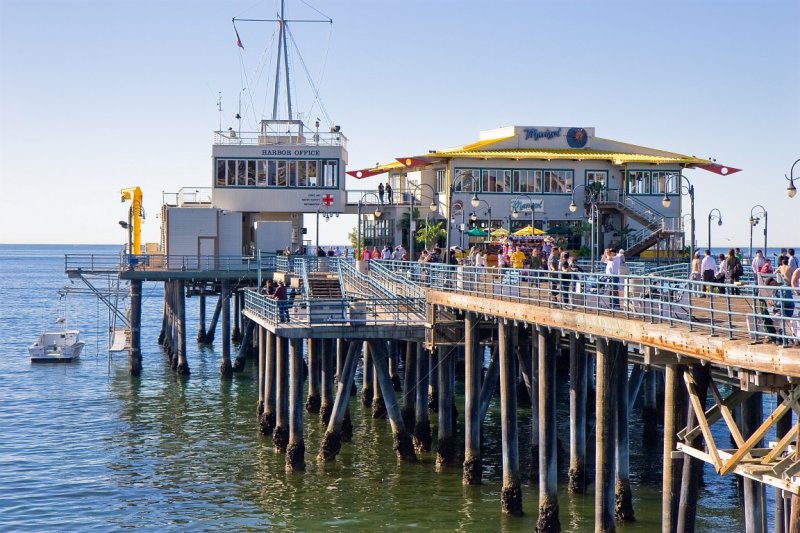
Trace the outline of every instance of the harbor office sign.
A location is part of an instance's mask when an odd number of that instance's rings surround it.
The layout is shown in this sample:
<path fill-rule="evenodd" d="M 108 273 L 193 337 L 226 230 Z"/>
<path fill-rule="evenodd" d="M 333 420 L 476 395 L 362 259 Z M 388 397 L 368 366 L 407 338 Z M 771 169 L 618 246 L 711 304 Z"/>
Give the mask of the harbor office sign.
<path fill-rule="evenodd" d="M 565 149 L 566 148 L 578 149 L 589 148 L 591 139 L 594 135 L 594 128 L 572 127 L 548 127 L 537 126 L 533 127 L 521 127 L 517 133 L 519 140 L 520 147 Z"/>

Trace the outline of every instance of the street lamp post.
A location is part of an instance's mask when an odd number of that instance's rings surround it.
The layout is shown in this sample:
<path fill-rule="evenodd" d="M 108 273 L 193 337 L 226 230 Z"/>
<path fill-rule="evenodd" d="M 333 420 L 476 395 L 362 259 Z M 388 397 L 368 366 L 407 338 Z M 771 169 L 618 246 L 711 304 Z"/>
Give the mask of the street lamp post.
<path fill-rule="evenodd" d="M 488 217 L 487 228 L 487 237 L 491 238 L 492 216 L 492 210 L 490 204 L 486 200 L 480 199 L 477 207 L 482 203 L 486 204 L 486 213 Z M 474 210 L 470 216 L 470 220 L 474 222 L 477 220 L 477 214 Z"/>
<path fill-rule="evenodd" d="M 436 212 L 438 208 L 436 200 L 436 193 L 434 189 L 430 184 L 421 183 L 414 186 L 411 191 L 409 218 L 409 247 L 408 254 L 410 260 L 414 260 L 414 241 L 415 243 L 414 235 L 416 227 L 413 214 L 416 193 L 423 187 L 428 187 L 431 191 L 431 203 L 429 206 L 430 212 Z M 425 198 L 425 195 L 420 194 L 421 199 Z"/>
<path fill-rule="evenodd" d="M 319 242 L 319 221 L 320 213 L 323 208 L 326 210 L 322 214 L 327 223 L 327 221 L 334 216 L 338 217 L 340 215 L 337 213 L 330 213 L 330 207 L 321 202 L 316 211 L 316 247 L 315 254 L 319 252 L 320 247 Z"/>
<path fill-rule="evenodd" d="M 364 192 L 358 202 L 358 218 L 356 250 L 355 259 L 356 261 L 360 260 L 362 253 L 362 208 L 364 204 L 364 199 L 369 196 L 373 196 L 377 200 L 374 215 L 376 219 L 380 218 L 382 216 L 382 212 L 380 208 L 380 200 L 376 193 L 368 192 Z"/>
<path fill-rule="evenodd" d="M 708 250 L 711 251 L 711 224 L 713 220 L 717 220 L 718 226 L 721 226 L 723 222 L 722 219 L 720 210 L 718 208 L 714 208 L 709 212 L 708 219 Z"/>
<path fill-rule="evenodd" d="M 477 208 L 480 204 L 480 200 L 477 195 L 477 191 L 479 183 L 473 176 L 470 170 L 464 170 L 450 182 L 448 190 L 448 197 L 446 222 L 447 224 L 446 241 L 445 263 L 450 264 L 450 224 L 449 224 L 452 214 L 452 199 L 455 187 L 457 183 L 463 184 L 464 180 L 469 179 L 472 183 L 473 187 L 473 196 L 471 200 L 471 204 L 473 208 Z"/>
<path fill-rule="evenodd" d="M 749 220 L 750 230 L 750 237 L 749 258 L 752 263 L 753 251 L 753 228 L 759 223 L 762 216 L 764 220 L 764 253 L 766 257 L 767 251 L 768 225 L 768 214 L 766 209 L 761 204 L 757 204 L 751 208 Z M 760 208 L 760 212 L 756 210 Z"/>
<path fill-rule="evenodd" d="M 599 213 L 596 204 L 596 197 L 589 197 L 590 207 L 590 224 L 592 225 L 591 238 L 590 237 L 591 245 L 591 272 L 594 272 L 595 266 L 596 248 L 599 248 Z M 586 184 L 580 184 L 573 189 L 571 197 L 571 202 L 569 206 L 569 211 L 574 213 L 578 210 L 574 200 L 576 191 L 581 188 L 586 188 Z"/>
<path fill-rule="evenodd" d="M 691 234 L 689 264 L 689 269 L 691 272 L 691 262 L 694 257 L 696 245 L 696 238 L 695 233 L 696 229 L 695 208 L 695 190 L 693 185 L 689 179 L 682 174 L 676 174 L 672 176 L 680 179 L 677 187 L 679 194 L 682 194 L 684 190 L 688 193 L 690 200 Z M 667 209 L 671 204 L 671 200 L 665 191 L 662 201 L 662 205 Z M 682 184 L 685 180 L 686 185 Z"/>
<path fill-rule="evenodd" d="M 800 158 L 792 164 L 789 175 L 785 176 L 790 185 L 787 188 L 787 194 L 789 198 L 794 198 L 797 193 L 797 189 L 794 184 L 795 177 L 793 173 L 796 164 L 800 163 Z"/>
<path fill-rule="evenodd" d="M 535 236 L 535 207 L 533 198 L 527 194 L 519 194 L 511 200 L 512 208 L 511 214 L 514 219 L 519 218 L 519 211 L 515 205 L 513 205 L 518 198 L 525 198 L 529 200 L 530 204 L 531 216 L 531 220 L 532 236 Z"/>

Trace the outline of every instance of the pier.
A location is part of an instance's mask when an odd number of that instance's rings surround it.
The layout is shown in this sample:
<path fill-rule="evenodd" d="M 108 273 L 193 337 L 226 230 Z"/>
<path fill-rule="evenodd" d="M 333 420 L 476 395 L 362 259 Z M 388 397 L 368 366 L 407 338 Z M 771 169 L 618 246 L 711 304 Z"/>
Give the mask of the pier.
<path fill-rule="evenodd" d="M 310 449 L 319 461 L 333 461 L 348 440 L 349 404 L 359 363 L 363 369 L 362 397 L 390 424 L 397 460 L 411 463 L 435 450 L 437 470 L 461 463 L 465 486 L 482 482 L 481 425 L 491 401 L 499 401 L 502 427 L 502 487 L 499 511 L 510 515 L 537 513 L 537 531 L 560 531 L 558 478 L 567 478 L 570 494 L 594 493 L 596 531 L 615 531 L 617 523 L 636 520 L 635 497 L 630 481 L 628 420 L 634 405 L 642 405 L 645 429 L 663 426 L 663 532 L 694 530 L 702 463 L 709 463 L 717 474 L 742 477 L 745 497 L 744 518 L 748 531 L 765 531 L 766 487 L 776 492 L 775 522 L 797 528 L 800 511 L 800 459 L 797 449 L 800 369 L 798 318 L 774 313 L 783 303 L 778 295 L 754 283 L 734 286 L 688 281 L 686 265 L 635 269 L 632 275 L 609 277 L 593 272 L 563 274 L 537 270 L 505 269 L 393 261 L 349 262 L 343 259 L 268 255 L 256 258 L 135 258 L 66 257 L 65 269 L 72 279 L 110 270 L 130 282 L 130 373 L 142 373 L 139 305 L 143 280 L 165 283 L 161 343 L 176 374 L 188 374 L 192 363 L 186 359 L 185 295 L 218 295 L 219 307 L 202 337 L 213 338 L 217 315 L 221 317 L 222 352 L 219 370 L 224 377 L 242 366 L 231 360 L 232 324 L 240 324 L 241 342 L 237 360 L 253 357 L 258 366 L 258 405 L 254 406 L 258 430 L 273 437 L 276 452 L 285 454 L 288 471 L 303 471 Z M 559 464 L 555 388 L 559 361 L 566 361 L 570 387 L 568 461 Z M 530 475 L 520 468 L 519 423 L 533 428 L 531 483 L 538 481 L 538 509 L 522 508 L 523 481 Z M 260 279 L 281 279 L 293 290 L 289 300 L 275 300 L 258 291 Z M 322 442 L 306 443 L 302 427 L 319 419 L 327 427 Z M 522 420 L 517 404 L 520 387 L 532 403 L 530 420 Z M 456 402 L 456 375 L 464 377 L 464 404 Z M 776 398 L 766 417 L 760 412 L 764 393 Z M 463 441 L 453 438 L 457 423 L 463 423 Z M 594 472 L 587 472 L 587 455 L 594 452 Z M 714 437 L 722 427 L 729 438 Z"/>

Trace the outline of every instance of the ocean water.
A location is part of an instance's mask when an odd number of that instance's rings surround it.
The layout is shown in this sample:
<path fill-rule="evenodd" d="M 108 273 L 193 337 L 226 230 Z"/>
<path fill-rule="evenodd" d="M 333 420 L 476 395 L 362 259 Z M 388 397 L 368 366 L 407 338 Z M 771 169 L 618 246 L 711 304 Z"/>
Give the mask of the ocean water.
<path fill-rule="evenodd" d="M 58 289 L 70 283 L 64 273 L 64 253 L 118 253 L 118 246 L 0 245 L 0 440 L 0 531 L 109 531 L 134 528 L 149 531 L 456 531 L 532 531 L 536 525 L 537 481 L 524 480 L 524 517 L 505 517 L 500 513 L 499 495 L 501 484 L 499 406 L 496 401 L 484 426 L 484 486 L 462 487 L 460 466 L 434 472 L 434 453 L 421 455 L 419 464 L 399 464 L 391 448 L 391 434 L 387 420 L 375 420 L 353 400 L 354 437 L 334 463 L 319 465 L 315 458 L 324 429 L 315 417 L 307 416 L 305 426 L 307 472 L 286 473 L 283 456 L 275 453 L 271 441 L 258 434 L 255 417 L 257 380 L 252 363 L 230 381 L 219 378 L 220 347 L 200 348 L 192 339 L 197 327 L 197 298 L 187 300 L 190 377 L 181 379 L 171 371 L 157 342 L 162 308 L 162 287 L 145 283 L 143 298 L 143 375 L 138 378 L 129 377 L 125 356 L 108 357 L 107 344 L 108 311 L 91 295 L 68 295 L 66 307 L 59 305 Z M 639 409 L 633 409 L 631 424 L 631 470 L 637 523 L 620 525 L 621 531 L 648 532 L 660 530 L 661 446 L 649 447 L 642 442 Z M 742 531 L 741 507 L 734 477 L 721 478 L 707 469 L 698 511 L 698 531 Z M 79 328 L 87 345 L 79 362 L 67 365 L 31 365 L 26 348 L 42 328 L 52 328 L 65 311 L 70 326 Z M 564 531 L 593 531 L 594 495 L 572 496 L 564 492 L 567 457 L 560 464 L 560 517 Z M 529 409 L 520 408 L 520 445 L 523 475 L 529 471 Z M 558 418 L 560 440 L 567 445 L 567 412 L 561 411 Z M 559 404 L 564 410 L 568 402 L 564 376 L 560 376 Z M 588 457 L 594 461 L 590 434 Z"/>

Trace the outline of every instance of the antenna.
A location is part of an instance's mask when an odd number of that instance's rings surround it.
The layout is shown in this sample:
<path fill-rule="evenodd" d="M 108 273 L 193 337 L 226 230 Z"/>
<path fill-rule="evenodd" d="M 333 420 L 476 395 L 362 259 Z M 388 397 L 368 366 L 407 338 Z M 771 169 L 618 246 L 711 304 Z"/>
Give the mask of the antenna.
<path fill-rule="evenodd" d="M 219 126 L 218 131 L 222 132 L 222 113 L 223 111 L 221 101 L 222 103 L 222 93 L 218 91 L 217 108 L 218 106 L 219 120 Z"/>

